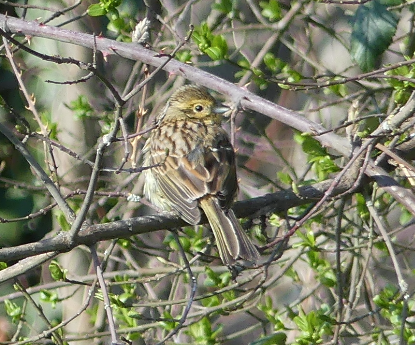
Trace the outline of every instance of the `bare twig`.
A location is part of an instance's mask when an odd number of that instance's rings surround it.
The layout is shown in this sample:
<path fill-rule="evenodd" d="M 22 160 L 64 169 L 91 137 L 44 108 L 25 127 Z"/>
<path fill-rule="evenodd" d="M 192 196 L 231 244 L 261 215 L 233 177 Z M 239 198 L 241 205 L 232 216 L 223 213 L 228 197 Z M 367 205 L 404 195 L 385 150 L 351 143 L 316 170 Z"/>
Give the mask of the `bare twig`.
<path fill-rule="evenodd" d="M 173 230 L 172 233 L 177 244 L 179 249 L 180 254 L 185 264 L 185 267 L 190 279 L 191 283 L 191 292 L 189 297 L 188 302 L 178 323 L 176 327 L 167 334 L 162 341 L 158 342 L 157 345 L 163 345 L 168 340 L 172 338 L 184 325 L 189 313 L 195 297 L 197 288 L 197 283 L 196 278 L 193 273 L 185 252 L 177 234 L 177 230 Z"/>
<path fill-rule="evenodd" d="M 111 335 L 111 344 L 114 345 L 120 344 L 118 341 L 114 318 L 113 316 L 111 304 L 106 284 L 104 280 L 103 273 L 101 267 L 96 250 L 95 246 L 91 246 L 90 248 L 98 281 L 100 285 L 103 297 L 104 303 L 104 307 L 107 314 L 107 318 Z"/>
<path fill-rule="evenodd" d="M 22 155 L 31 166 L 38 177 L 44 184 L 53 198 L 57 202 L 59 207 L 65 215 L 67 220 L 70 224 L 75 220 L 75 215 L 73 211 L 67 203 L 58 189 L 42 168 L 22 143 L 18 139 L 11 130 L 9 130 L 7 126 L 0 122 L 0 130 L 8 139 Z"/>

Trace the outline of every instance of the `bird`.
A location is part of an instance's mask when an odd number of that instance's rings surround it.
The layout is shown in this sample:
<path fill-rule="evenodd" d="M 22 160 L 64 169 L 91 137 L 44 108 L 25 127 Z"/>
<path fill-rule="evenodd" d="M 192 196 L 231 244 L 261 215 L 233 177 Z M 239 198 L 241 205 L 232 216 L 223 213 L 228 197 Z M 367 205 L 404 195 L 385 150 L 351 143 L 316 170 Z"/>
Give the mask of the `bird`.
<path fill-rule="evenodd" d="M 245 233 L 231 208 L 238 190 L 238 183 L 236 171 L 235 152 L 227 133 L 221 126 L 222 115 L 231 109 L 221 104 L 203 87 L 196 85 L 185 85 L 176 90 L 168 100 L 165 107 L 155 118 L 155 125 L 143 147 L 143 166 L 148 168 L 144 170 L 145 177 L 144 194 L 151 203 L 161 210 L 174 213 L 190 224 L 195 225 L 199 223 L 204 212 L 214 235 L 220 258 L 225 265 L 233 267 L 240 258 L 256 265 L 259 255 L 258 250 Z"/>

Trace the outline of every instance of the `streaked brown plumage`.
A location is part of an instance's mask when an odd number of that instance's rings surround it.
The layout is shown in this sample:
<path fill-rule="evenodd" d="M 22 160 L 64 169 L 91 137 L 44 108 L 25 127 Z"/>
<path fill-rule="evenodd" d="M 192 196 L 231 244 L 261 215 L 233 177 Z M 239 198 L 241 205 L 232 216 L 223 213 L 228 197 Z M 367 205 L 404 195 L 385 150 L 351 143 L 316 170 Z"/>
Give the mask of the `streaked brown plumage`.
<path fill-rule="evenodd" d="M 259 256 L 258 252 L 241 227 L 233 212 L 230 208 L 237 192 L 237 181 L 234 151 L 227 134 L 221 126 L 221 114 L 228 110 L 228 107 L 218 106 L 215 100 L 204 88 L 192 85 L 188 85 L 180 88 L 172 95 L 163 111 L 156 118 L 156 127 L 152 132 L 143 149 L 144 157 L 144 166 L 154 166 L 145 171 L 145 184 L 144 191 L 148 199 L 155 205 L 163 210 L 176 212 L 182 219 L 191 224 L 197 224 L 201 219 L 201 208 L 206 215 L 214 234 L 222 261 L 228 265 L 233 265 L 239 257 L 255 263 Z"/>

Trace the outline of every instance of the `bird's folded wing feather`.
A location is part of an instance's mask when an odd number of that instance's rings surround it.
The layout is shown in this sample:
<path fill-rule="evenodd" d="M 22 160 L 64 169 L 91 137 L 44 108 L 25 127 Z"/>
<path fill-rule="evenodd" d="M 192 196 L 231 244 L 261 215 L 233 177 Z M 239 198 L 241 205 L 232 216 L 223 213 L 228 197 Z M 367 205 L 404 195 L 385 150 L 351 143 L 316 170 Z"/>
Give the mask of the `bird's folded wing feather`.
<path fill-rule="evenodd" d="M 226 141 L 227 145 L 225 146 L 218 142 L 216 147 L 197 147 L 188 154 L 183 156 L 176 156 L 172 153 L 162 154 L 164 155 L 153 156 L 153 165 L 159 165 L 152 168 L 157 170 L 157 183 L 164 195 L 184 220 L 192 224 L 198 223 L 200 219 L 200 211 L 197 200 L 207 195 L 213 195 L 218 197 L 219 204 L 223 207 L 227 207 L 233 200 L 237 188 L 235 167 L 234 162 L 234 153 L 230 144 Z"/>

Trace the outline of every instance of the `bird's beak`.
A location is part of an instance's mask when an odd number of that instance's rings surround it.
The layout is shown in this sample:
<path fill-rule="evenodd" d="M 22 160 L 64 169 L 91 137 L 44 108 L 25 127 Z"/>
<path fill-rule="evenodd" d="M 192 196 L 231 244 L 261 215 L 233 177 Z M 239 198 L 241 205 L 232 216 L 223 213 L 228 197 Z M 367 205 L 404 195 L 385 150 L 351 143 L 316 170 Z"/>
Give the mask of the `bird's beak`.
<path fill-rule="evenodd" d="M 224 114 L 229 111 L 231 110 L 231 108 L 223 104 L 217 104 L 212 110 L 214 113 L 219 114 Z"/>

